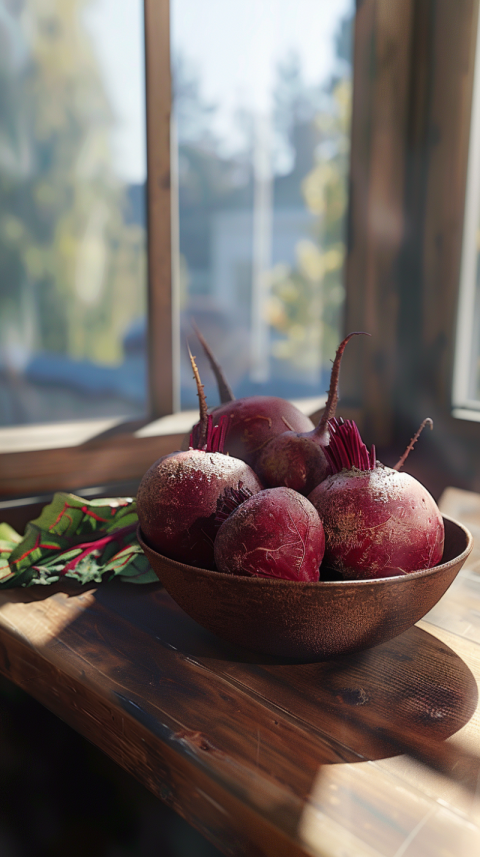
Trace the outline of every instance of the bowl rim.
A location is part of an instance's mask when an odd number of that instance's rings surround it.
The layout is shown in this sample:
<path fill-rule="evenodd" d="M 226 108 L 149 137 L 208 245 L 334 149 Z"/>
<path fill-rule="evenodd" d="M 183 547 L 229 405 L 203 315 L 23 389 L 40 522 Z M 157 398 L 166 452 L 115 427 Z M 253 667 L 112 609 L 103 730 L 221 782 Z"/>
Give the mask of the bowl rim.
<path fill-rule="evenodd" d="M 241 584 L 257 586 L 274 585 L 278 587 L 305 587 L 309 588 L 332 587 L 338 587 L 342 588 L 348 586 L 362 587 L 391 582 L 397 582 L 427 577 L 448 570 L 458 563 L 464 563 L 471 552 L 473 547 L 473 537 L 469 529 L 459 521 L 447 515 L 442 515 L 442 519 L 452 523 L 461 529 L 467 537 L 467 544 L 462 553 L 444 563 L 425 569 L 410 572 L 405 574 L 373 578 L 326 581 L 300 581 L 258 576 L 236 575 L 205 568 L 191 566 L 170 558 L 159 553 L 144 540 L 139 522 L 136 531 L 137 538 L 142 549 L 150 551 L 160 559 L 165 561 L 181 570 L 192 571 L 208 578 L 220 579 L 232 581 L 232 577 Z"/>

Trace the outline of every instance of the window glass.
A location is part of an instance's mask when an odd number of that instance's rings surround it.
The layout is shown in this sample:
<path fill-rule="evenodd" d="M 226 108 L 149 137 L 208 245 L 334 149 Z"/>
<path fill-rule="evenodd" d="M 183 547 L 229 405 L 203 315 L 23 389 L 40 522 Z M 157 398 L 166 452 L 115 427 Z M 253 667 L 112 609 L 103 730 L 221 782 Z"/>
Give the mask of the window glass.
<path fill-rule="evenodd" d="M 146 407 L 145 324 L 146 286 L 145 243 L 145 152 L 143 3 L 133 0 L 0 0 L 0 425 L 11 425 L 83 418 L 142 414 Z"/>
<path fill-rule="evenodd" d="M 264 393 L 289 397 L 317 396 L 326 390 L 333 356 L 340 337 L 344 292 L 343 284 L 352 84 L 351 40 L 354 9 L 354 0 L 219 0 L 172 0 L 172 60 L 175 128 L 174 181 L 178 187 L 179 237 L 177 276 L 181 310 L 182 372 L 181 407 L 194 407 L 196 399 L 184 342 L 187 337 L 193 342 L 192 319 L 210 344 L 237 396 Z M 210 404 L 218 401 L 207 365 L 194 344 Z"/>

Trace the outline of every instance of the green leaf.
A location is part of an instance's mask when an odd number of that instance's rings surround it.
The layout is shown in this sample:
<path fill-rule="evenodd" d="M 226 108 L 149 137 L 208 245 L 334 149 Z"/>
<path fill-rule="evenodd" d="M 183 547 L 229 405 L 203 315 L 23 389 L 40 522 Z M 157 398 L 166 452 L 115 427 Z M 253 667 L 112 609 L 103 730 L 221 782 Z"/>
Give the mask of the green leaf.
<path fill-rule="evenodd" d="M 6 524 L 0 524 L 0 589 L 15 586 L 47 585 L 68 577 L 82 584 L 116 578 L 133 583 L 150 583 L 158 581 L 136 539 L 137 516 L 135 499 L 129 498 L 113 498 L 88 501 L 68 493 L 57 493 L 50 504 L 46 505 L 38 518 L 28 523 L 23 538 Z"/>
<path fill-rule="evenodd" d="M 0 551 L 3 549 L 2 546 L 4 543 L 8 543 L 14 545 L 18 543 L 22 540 L 22 536 L 15 531 L 9 524 L 5 523 L 0 523 Z"/>
<path fill-rule="evenodd" d="M 9 560 L 13 550 L 22 538 L 11 526 L 6 523 L 0 523 L 0 584 L 14 576 L 9 564 Z"/>

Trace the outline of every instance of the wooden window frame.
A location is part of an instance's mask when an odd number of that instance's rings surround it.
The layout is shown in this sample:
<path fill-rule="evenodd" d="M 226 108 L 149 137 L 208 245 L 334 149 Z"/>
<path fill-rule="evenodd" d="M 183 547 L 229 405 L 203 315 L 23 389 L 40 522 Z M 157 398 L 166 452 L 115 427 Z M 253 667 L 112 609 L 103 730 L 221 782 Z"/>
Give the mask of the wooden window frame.
<path fill-rule="evenodd" d="M 480 423 L 454 417 L 452 389 L 471 112 L 479 0 L 358 0 L 357 9 L 354 72 L 355 91 L 352 136 L 350 232 L 347 262 L 346 330 L 363 329 L 373 335 L 360 343 L 361 357 L 342 374 L 343 403 L 358 411 L 365 442 L 376 443 L 381 460 L 390 465 L 397 460 L 425 416 L 433 418 L 434 432 L 423 438 L 409 459 L 407 470 L 423 481 L 437 497 L 447 485 L 480 491 Z"/>
<path fill-rule="evenodd" d="M 372 337 L 357 343 L 354 359 L 343 358 L 340 413 L 358 420 L 367 443 L 376 442 L 385 463 L 392 463 L 425 415 L 434 418 L 435 432 L 409 460 L 409 468 L 437 494 L 448 484 L 480 491 L 480 423 L 454 419 L 451 394 L 475 50 L 479 0 L 357 0 L 354 48 L 354 90 L 352 124 L 349 230 L 346 270 L 345 331 L 366 330 Z M 114 425 L 84 423 L 84 438 L 78 443 L 79 426 L 65 427 L 63 443 L 55 444 L 53 425 L 50 447 L 0 453 L 0 497 L 17 497 L 89 486 L 117 485 L 137 481 L 155 458 L 178 447 L 191 421 L 191 414 L 175 414 L 176 368 L 179 362 L 172 277 L 172 236 L 170 164 L 170 118 L 171 100 L 169 0 L 144 0 L 145 14 L 148 181 L 148 212 L 150 419 L 148 424 L 133 422 Z"/>

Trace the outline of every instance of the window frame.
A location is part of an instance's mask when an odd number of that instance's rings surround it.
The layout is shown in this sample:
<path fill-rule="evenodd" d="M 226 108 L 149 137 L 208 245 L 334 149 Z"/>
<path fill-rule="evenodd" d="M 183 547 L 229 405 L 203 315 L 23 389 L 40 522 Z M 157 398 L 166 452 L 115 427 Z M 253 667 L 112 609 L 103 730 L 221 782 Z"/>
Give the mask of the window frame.
<path fill-rule="evenodd" d="M 480 423 L 455 418 L 452 408 L 453 365 L 479 0 L 357 0 L 355 27 L 349 223 L 345 274 L 346 286 L 345 331 L 364 330 L 372 334 L 357 341 L 354 358 L 346 352 L 342 368 L 340 414 L 357 420 L 367 443 L 375 442 L 385 463 L 393 464 L 425 415 L 433 417 L 436 431 L 422 445 L 422 454 L 410 456 L 408 471 L 422 478 L 436 496 L 448 484 L 480 491 Z M 66 442 L 54 448 L 0 453 L 0 497 L 12 497 L 138 480 L 154 458 L 178 448 L 191 416 L 176 413 L 176 372 L 179 343 L 173 319 L 176 311 L 172 275 L 172 246 L 178 225 L 172 207 L 170 156 L 170 121 L 171 99 L 169 0 L 144 0 L 145 18 L 148 173 L 148 216 L 150 425 L 130 421 L 99 432 L 91 423 L 92 433 L 83 443 Z"/>
<path fill-rule="evenodd" d="M 178 241 L 178 217 L 175 188 L 172 193 L 171 131 L 170 0 L 144 0 L 147 141 L 148 329 L 149 398 L 149 416 L 144 420 L 87 420 L 51 426 L 52 439 L 45 436 L 48 426 L 25 426 L 0 429 L 0 500 L 46 496 L 58 490 L 81 491 L 120 486 L 130 483 L 133 489 L 153 460 L 178 448 L 198 415 L 193 411 L 179 412 L 179 342 L 177 294 L 172 248 Z M 296 403 L 304 412 L 315 416 L 325 396 Z"/>
<path fill-rule="evenodd" d="M 173 319 L 175 311 L 174 291 L 171 287 L 172 253 L 170 154 L 170 128 L 171 92 L 169 0 L 144 0 L 147 141 L 148 323 L 149 401 L 149 419 L 144 421 L 90 420 L 52 427 L 52 433 L 58 438 L 58 445 L 48 448 L 50 442 L 42 440 L 45 426 L 29 426 L 0 431 L 0 498 L 6 498 L 42 494 L 59 490 L 75 490 L 84 486 L 105 485 L 138 480 L 154 459 L 178 447 L 191 421 L 191 414 L 178 414 L 177 423 L 160 419 L 177 411 L 175 370 L 178 346 Z M 153 422 L 149 432 L 141 434 L 145 424 Z M 84 435 L 81 443 L 75 442 L 79 432 Z M 23 448 L 14 452 L 20 442 Z"/>
<path fill-rule="evenodd" d="M 372 333 L 371 339 L 362 338 L 360 358 L 342 374 L 344 401 L 359 409 L 364 441 L 377 444 L 380 460 L 393 466 L 426 415 L 433 419 L 434 429 L 409 457 L 407 471 L 421 479 L 437 497 L 448 485 L 480 491 L 480 423 L 455 417 L 453 397 L 453 376 L 469 143 L 479 0 L 373 0 L 358 0 L 354 70 L 355 90 L 352 135 L 350 234 L 347 258 L 346 330 L 362 329 Z"/>
<path fill-rule="evenodd" d="M 460 294 L 457 318 L 457 329 L 453 383 L 453 398 L 454 415 L 459 418 L 480 420 L 480 401 L 470 398 L 471 365 L 474 331 L 471 323 L 475 310 L 477 269 L 478 264 L 477 236 L 480 219 L 480 159 L 478 155 L 480 148 L 480 52 L 476 53 L 475 62 L 467 175 L 467 183 L 465 201 L 465 209 L 460 277 Z M 477 27 L 477 44 L 480 44 L 479 31 L 480 18 Z"/>

